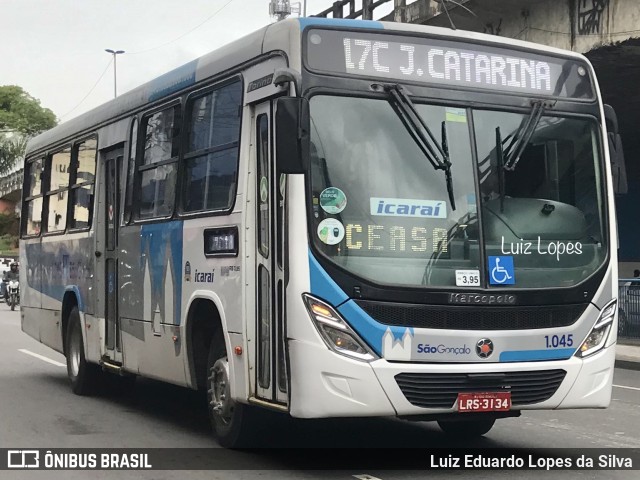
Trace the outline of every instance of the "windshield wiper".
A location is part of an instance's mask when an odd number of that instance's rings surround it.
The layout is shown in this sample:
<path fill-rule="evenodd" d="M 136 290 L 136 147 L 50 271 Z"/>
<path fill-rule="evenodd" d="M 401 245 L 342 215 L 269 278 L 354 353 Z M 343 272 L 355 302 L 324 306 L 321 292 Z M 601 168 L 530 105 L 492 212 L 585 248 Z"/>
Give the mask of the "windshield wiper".
<path fill-rule="evenodd" d="M 518 129 L 513 135 L 509 144 L 506 148 L 504 154 L 505 159 L 503 165 L 504 170 L 514 171 L 536 128 L 544 112 L 545 104 L 541 101 L 535 101 L 527 118 L 523 121 Z"/>
<path fill-rule="evenodd" d="M 498 166 L 499 193 L 500 199 L 500 212 L 502 213 L 504 210 L 505 184 L 505 172 L 503 144 L 500 127 L 496 127 L 496 144 L 495 148 Z"/>
<path fill-rule="evenodd" d="M 389 100 L 394 110 L 414 141 L 434 168 L 445 172 L 447 190 L 452 210 L 456 210 L 452 179 L 451 168 L 446 130 L 446 123 L 442 121 L 442 141 L 438 142 L 426 123 L 420 115 L 412 101 L 400 85 L 396 84 L 382 86 L 389 95 Z"/>
<path fill-rule="evenodd" d="M 446 128 L 446 123 L 444 120 L 441 124 L 441 144 L 442 150 L 444 154 L 444 167 L 443 169 L 445 173 L 447 190 L 452 207 L 452 210 L 456 210 L 452 179 L 451 168 L 450 156 L 449 155 L 448 140 Z"/>

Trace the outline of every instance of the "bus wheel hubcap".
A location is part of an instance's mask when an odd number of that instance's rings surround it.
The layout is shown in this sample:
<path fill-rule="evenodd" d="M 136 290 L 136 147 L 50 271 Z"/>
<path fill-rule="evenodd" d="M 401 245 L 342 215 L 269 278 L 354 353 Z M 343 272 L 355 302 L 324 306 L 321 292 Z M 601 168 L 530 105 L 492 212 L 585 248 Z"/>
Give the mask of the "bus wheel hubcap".
<path fill-rule="evenodd" d="M 221 420 L 225 424 L 229 424 L 233 413 L 233 402 L 230 396 L 229 382 L 228 365 L 227 358 L 217 360 L 212 368 L 210 378 L 209 376 L 210 385 L 211 399 L 210 404 L 215 416 Z"/>

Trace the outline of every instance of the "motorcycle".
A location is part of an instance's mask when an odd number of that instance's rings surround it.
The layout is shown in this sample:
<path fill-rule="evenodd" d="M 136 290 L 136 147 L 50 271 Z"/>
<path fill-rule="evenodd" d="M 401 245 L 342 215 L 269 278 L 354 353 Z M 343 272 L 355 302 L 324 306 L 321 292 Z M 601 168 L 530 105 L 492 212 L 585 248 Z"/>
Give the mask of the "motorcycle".
<path fill-rule="evenodd" d="M 19 285 L 19 280 L 10 280 L 7 287 L 8 301 L 10 307 L 12 311 L 15 310 L 15 306 L 19 304 L 20 300 Z"/>

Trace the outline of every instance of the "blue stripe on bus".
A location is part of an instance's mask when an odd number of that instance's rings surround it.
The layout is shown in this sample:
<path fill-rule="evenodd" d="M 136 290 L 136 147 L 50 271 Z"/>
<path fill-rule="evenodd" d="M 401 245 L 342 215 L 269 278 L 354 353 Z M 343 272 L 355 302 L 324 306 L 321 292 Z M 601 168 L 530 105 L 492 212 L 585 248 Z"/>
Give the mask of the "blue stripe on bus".
<path fill-rule="evenodd" d="M 308 254 L 309 260 L 311 291 L 310 293 L 333 305 L 353 329 L 378 355 L 382 357 L 382 347 L 383 337 L 388 329 L 392 333 L 394 340 L 401 340 L 407 329 L 413 337 L 414 329 L 410 327 L 383 325 L 375 320 L 353 301 L 349 299 L 345 292 L 336 284 L 318 262 L 309 250 Z M 550 360 L 564 360 L 570 358 L 576 350 L 572 348 L 559 349 L 510 351 L 501 352 L 499 362 L 516 362 Z"/>
<path fill-rule="evenodd" d="M 173 321 L 168 323 L 169 314 L 165 312 L 164 323 L 181 324 L 181 318 L 183 248 L 183 221 L 172 221 L 164 223 L 143 224 L 140 233 L 140 271 L 144 277 L 145 268 L 149 268 L 151 292 L 144 291 L 144 295 L 150 295 L 152 312 L 156 305 L 161 305 L 166 295 L 173 295 Z M 173 292 L 166 291 L 165 279 L 167 275 L 171 276 L 173 284 Z"/>
<path fill-rule="evenodd" d="M 300 26 L 301 31 L 310 26 L 333 26 L 347 28 L 372 29 L 384 29 L 382 23 L 377 21 L 362 20 L 356 19 L 340 19 L 316 17 L 308 17 L 306 18 L 299 18 Z"/>
<path fill-rule="evenodd" d="M 311 294 L 320 298 L 335 306 L 339 305 L 348 299 L 347 295 L 330 277 L 317 261 L 311 252 L 309 251 L 308 255 L 309 259 L 310 279 Z"/>
<path fill-rule="evenodd" d="M 526 350 L 520 351 L 505 351 L 500 354 L 499 361 L 502 362 L 521 362 L 528 361 L 551 360 L 564 360 L 570 358 L 576 350 L 572 348 L 565 348 L 563 349 Z"/>
<path fill-rule="evenodd" d="M 339 312 L 353 329 L 378 355 L 382 355 L 382 343 L 385 332 L 390 330 L 395 340 L 400 340 L 408 329 L 413 336 L 413 328 L 383 325 L 372 318 L 353 301 L 349 299 L 345 292 L 339 287 L 321 266 L 309 250 L 309 260 L 311 289 L 310 293 L 331 304 L 337 308 Z"/>
<path fill-rule="evenodd" d="M 382 347 L 383 337 L 386 331 L 390 330 L 395 341 L 400 341 L 408 329 L 413 337 L 413 328 L 409 327 L 390 326 L 381 324 L 375 320 L 370 316 L 352 300 L 341 305 L 338 311 L 353 329 L 374 351 L 377 355 L 382 356 Z"/>
<path fill-rule="evenodd" d="M 69 291 L 73 292 L 75 294 L 77 302 L 77 305 L 80 312 L 84 312 L 85 306 L 79 289 L 77 285 L 70 285 L 65 288 L 65 293 Z"/>
<path fill-rule="evenodd" d="M 150 82 L 150 91 L 148 95 L 148 101 L 152 102 L 166 96 L 195 84 L 197 65 L 199 60 L 193 60 L 155 79 Z"/>

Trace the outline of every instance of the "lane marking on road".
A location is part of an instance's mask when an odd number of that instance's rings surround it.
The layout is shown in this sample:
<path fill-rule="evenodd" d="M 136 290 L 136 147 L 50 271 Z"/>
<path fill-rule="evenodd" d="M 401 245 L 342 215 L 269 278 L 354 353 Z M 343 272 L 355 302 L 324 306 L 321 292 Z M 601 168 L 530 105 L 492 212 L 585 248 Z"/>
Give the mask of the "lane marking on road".
<path fill-rule="evenodd" d="M 640 388 L 638 387 L 625 386 L 621 385 L 616 385 L 614 384 L 611 386 L 624 389 L 626 389 L 640 391 Z"/>
<path fill-rule="evenodd" d="M 18 351 L 23 353 L 29 355 L 56 366 L 65 367 L 66 367 L 66 364 L 53 360 L 49 358 L 25 349 L 18 349 Z"/>
<path fill-rule="evenodd" d="M 382 480 L 377 477 L 372 476 L 367 474 L 361 474 L 357 475 L 353 475 L 354 478 L 361 480 Z"/>

